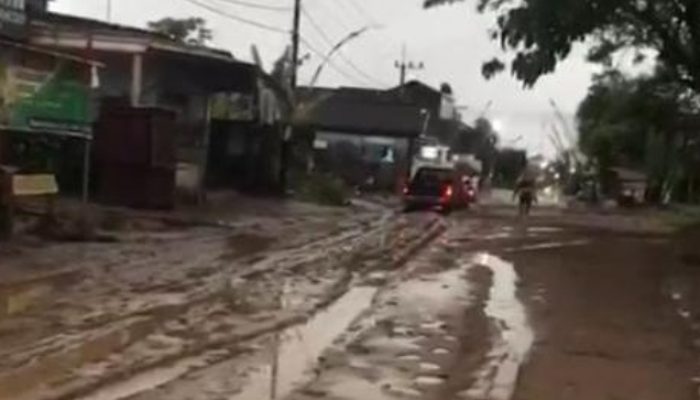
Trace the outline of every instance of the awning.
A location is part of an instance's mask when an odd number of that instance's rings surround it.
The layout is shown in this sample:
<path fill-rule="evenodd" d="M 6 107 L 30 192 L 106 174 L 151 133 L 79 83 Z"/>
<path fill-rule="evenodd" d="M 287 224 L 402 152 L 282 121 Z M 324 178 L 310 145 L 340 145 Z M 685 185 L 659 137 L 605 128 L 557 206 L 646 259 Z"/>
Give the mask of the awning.
<path fill-rule="evenodd" d="M 105 68 L 103 63 L 74 55 L 55 51 L 41 47 L 27 44 L 19 42 L 2 39 L 0 37 L 0 45 L 11 47 L 52 56 L 58 58 L 84 64 L 93 67 Z"/>
<path fill-rule="evenodd" d="M 196 52 L 182 51 L 182 48 L 174 48 L 152 47 L 148 54 L 156 55 L 161 60 L 165 61 L 164 65 L 170 63 L 173 68 L 164 68 L 162 73 L 166 75 L 160 77 L 164 82 L 177 83 L 184 73 L 191 82 L 201 89 L 210 93 L 225 92 L 252 93 L 256 87 L 258 68 L 251 64 L 238 61 L 230 57 L 212 57 L 208 51 L 206 55 Z"/>

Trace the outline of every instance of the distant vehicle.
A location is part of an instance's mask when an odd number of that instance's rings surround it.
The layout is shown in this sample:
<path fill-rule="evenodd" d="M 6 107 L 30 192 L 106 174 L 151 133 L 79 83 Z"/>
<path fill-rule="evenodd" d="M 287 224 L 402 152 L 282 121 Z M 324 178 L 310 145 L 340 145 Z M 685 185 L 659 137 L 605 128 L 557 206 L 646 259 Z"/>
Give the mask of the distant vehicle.
<path fill-rule="evenodd" d="M 422 167 L 418 169 L 409 183 L 404 190 L 403 202 L 405 211 L 417 209 L 438 209 L 443 212 L 449 212 L 457 208 L 465 208 L 476 202 L 477 193 L 472 181 L 468 176 L 461 174 L 452 168 L 444 168 L 432 167 Z"/>

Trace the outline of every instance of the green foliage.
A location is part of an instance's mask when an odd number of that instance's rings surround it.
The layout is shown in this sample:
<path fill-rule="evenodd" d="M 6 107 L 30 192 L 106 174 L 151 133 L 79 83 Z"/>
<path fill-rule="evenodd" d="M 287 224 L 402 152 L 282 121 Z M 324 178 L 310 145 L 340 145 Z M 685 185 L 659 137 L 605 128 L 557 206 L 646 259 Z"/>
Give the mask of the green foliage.
<path fill-rule="evenodd" d="M 494 183 L 504 187 L 514 187 L 518 179 L 527 165 L 527 153 L 523 150 L 508 148 L 498 150 L 494 171 Z"/>
<path fill-rule="evenodd" d="M 609 63 L 615 53 L 623 49 L 650 50 L 656 54 L 660 65 L 666 66 L 676 80 L 696 90 L 700 89 L 700 2 L 696 0 L 478 0 L 478 11 L 493 11 L 498 13 L 497 25 L 491 37 L 500 41 L 502 47 L 515 53 L 509 64 L 513 74 L 527 86 L 533 86 L 541 76 L 553 72 L 558 64 L 569 55 L 575 43 L 586 41 L 595 44 L 589 56 L 591 60 Z M 503 69 L 504 65 L 500 60 L 494 60 L 484 65 L 484 72 L 487 77 Z M 464 0 L 424 0 L 425 8 Z M 644 55 L 640 51 L 637 60 Z"/>
<path fill-rule="evenodd" d="M 307 201 L 323 205 L 332 206 L 344 206 L 348 204 L 350 195 L 350 190 L 343 182 L 340 178 L 325 174 L 312 174 L 304 177 L 300 183 L 298 192 L 301 199 Z"/>
<path fill-rule="evenodd" d="M 181 43 L 199 46 L 205 46 L 213 37 L 212 31 L 206 26 L 206 22 L 203 18 L 194 17 L 178 19 L 168 17 L 148 23 L 149 29 L 167 36 L 176 41 Z"/>
<path fill-rule="evenodd" d="M 495 165 L 497 153 L 497 147 L 499 140 L 498 134 L 489 120 L 485 118 L 480 118 L 475 121 L 476 143 L 476 156 L 483 164 L 482 174 L 486 176 L 490 175 Z"/>
<path fill-rule="evenodd" d="M 616 71 L 609 71 L 596 76 L 587 96 L 580 106 L 577 114 L 580 128 L 580 146 L 583 152 L 595 161 L 602 172 L 615 165 L 622 165 L 647 172 L 653 186 L 661 187 L 668 184 L 674 178 L 678 165 L 678 144 L 677 121 L 684 115 L 693 113 L 697 108 L 697 99 L 687 89 L 670 78 L 665 70 L 657 70 L 655 74 L 633 78 L 627 77 Z"/>
<path fill-rule="evenodd" d="M 479 118 L 474 123 L 474 127 L 466 130 L 459 131 L 452 143 L 452 151 L 458 153 L 465 153 L 474 154 L 478 160 L 482 162 L 484 176 L 490 175 L 496 160 L 497 150 L 497 145 L 499 141 L 498 134 L 493 127 L 490 121 L 485 118 Z"/>

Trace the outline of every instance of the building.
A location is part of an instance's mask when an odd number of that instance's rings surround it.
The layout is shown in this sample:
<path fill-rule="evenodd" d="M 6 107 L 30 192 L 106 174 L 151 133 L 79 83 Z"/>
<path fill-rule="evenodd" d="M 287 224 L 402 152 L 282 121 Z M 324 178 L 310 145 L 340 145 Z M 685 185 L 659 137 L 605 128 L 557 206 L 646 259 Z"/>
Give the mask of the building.
<path fill-rule="evenodd" d="M 455 140 L 459 130 L 463 128 L 460 119 L 451 90 L 439 90 L 417 80 L 412 80 L 389 91 L 404 101 L 415 105 L 419 107 L 427 113 L 428 117 L 424 135 L 437 140 L 443 145 L 452 146 Z"/>
<path fill-rule="evenodd" d="M 277 186 L 278 172 L 267 172 L 264 179 L 255 174 L 242 176 L 251 172 L 261 171 L 260 166 L 255 167 L 238 164 L 240 168 L 227 169 L 241 153 L 248 158 L 263 160 L 268 169 L 280 169 L 278 143 L 282 137 L 280 112 L 269 111 L 279 106 L 274 94 L 267 87 L 265 74 L 253 65 L 235 60 L 230 52 L 176 42 L 165 36 L 143 29 L 108 23 L 96 20 L 48 12 L 44 9 L 32 13 L 29 39 L 33 45 L 73 54 L 88 56 L 106 66 L 100 77 L 99 87 L 95 92 L 93 105 L 100 113 L 100 120 L 115 120 L 104 114 L 118 107 L 122 115 L 124 107 L 172 111 L 174 118 L 174 171 L 179 191 L 202 200 L 207 182 L 220 186 L 235 186 L 242 181 L 246 182 L 240 186 Z M 228 154 L 217 151 L 222 148 L 230 150 Z M 219 170 L 209 171 L 210 165 Z M 122 143 L 126 147 L 136 144 Z M 212 155 L 211 148 L 218 150 Z"/>
<path fill-rule="evenodd" d="M 315 134 L 315 166 L 318 171 L 335 173 L 339 175 L 348 183 L 355 186 L 372 186 L 376 188 L 392 190 L 402 183 L 410 170 L 410 164 L 419 138 L 425 129 L 429 116 L 421 107 L 401 99 L 395 92 L 344 87 L 339 89 L 317 88 L 303 88 L 300 92 L 301 105 L 294 121 L 296 126 L 313 130 Z"/>
<path fill-rule="evenodd" d="M 0 1 L 0 119 L 0 164 L 10 164 L 18 167 L 21 173 L 49 173 L 57 175 L 61 187 L 70 187 L 87 194 L 89 155 L 88 149 L 93 133 L 94 109 L 91 103 L 91 96 L 98 84 L 103 64 L 84 55 L 50 49 L 32 44 L 30 23 L 34 12 L 40 12 L 46 8 L 46 1 L 36 0 Z"/>

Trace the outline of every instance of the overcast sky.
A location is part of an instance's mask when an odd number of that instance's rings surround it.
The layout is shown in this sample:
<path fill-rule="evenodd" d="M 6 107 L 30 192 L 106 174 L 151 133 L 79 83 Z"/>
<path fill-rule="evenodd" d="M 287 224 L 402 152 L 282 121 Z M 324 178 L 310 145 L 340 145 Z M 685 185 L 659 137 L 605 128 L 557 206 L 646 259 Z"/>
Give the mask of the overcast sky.
<path fill-rule="evenodd" d="M 477 14 L 473 0 L 425 11 L 421 7 L 422 0 L 302 0 L 305 11 L 302 21 L 303 54 L 310 53 L 311 59 L 300 71 L 300 84 L 307 84 L 321 58 L 316 52 L 325 54 L 331 47 L 328 42 L 335 43 L 350 32 L 369 25 L 376 26 L 343 48 L 342 55 L 333 57 L 334 68 L 325 69 L 318 84 L 325 86 L 350 86 L 387 87 L 399 84 L 399 74 L 393 63 L 401 57 L 402 45 L 406 45 L 408 59 L 424 63 L 425 68 L 410 75 L 436 87 L 442 82 L 449 82 L 454 89 L 458 104 L 468 108 L 461 110 L 469 123 L 483 111 L 489 100 L 494 103 L 486 115 L 502 127 L 502 142 L 527 148 L 532 153 L 555 154 L 547 138 L 551 131 L 550 125 L 556 121 L 549 99 L 553 99 L 567 116 L 571 117 L 586 93 L 595 66 L 584 63 L 581 48 L 552 75 L 542 79 L 533 90 L 523 90 L 519 83 L 506 74 L 486 82 L 480 74 L 481 63 L 500 53 L 497 44 L 488 40 L 487 31 L 493 24 L 494 16 Z M 214 46 L 230 50 L 237 59 L 251 61 L 250 45 L 256 44 L 268 69 L 291 40 L 288 35 L 251 26 L 197 6 L 192 1 L 206 4 L 226 14 L 242 17 L 287 31 L 292 25 L 291 0 L 242 0 L 246 2 L 283 9 L 263 10 L 233 4 L 240 0 L 112 0 L 112 22 L 144 27 L 147 22 L 164 17 L 203 17 L 214 32 Z M 102 19 L 107 19 L 107 0 L 54 0 L 52 6 L 54 11 Z"/>

